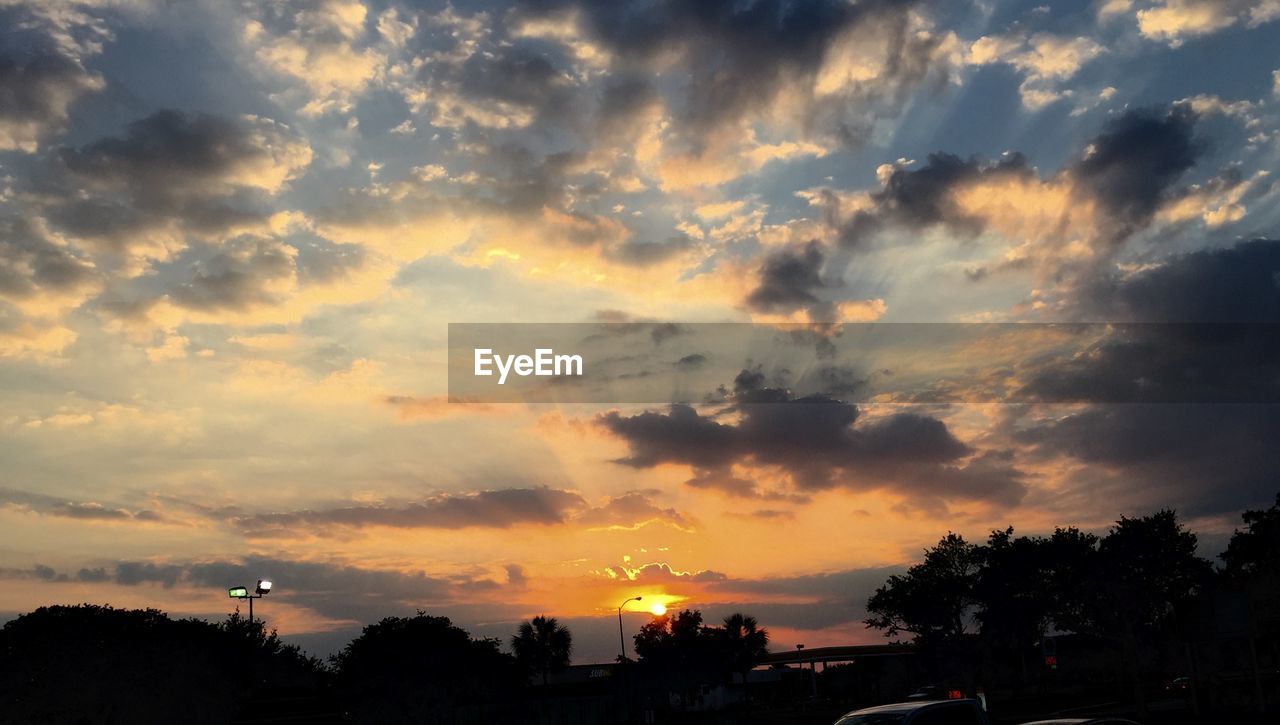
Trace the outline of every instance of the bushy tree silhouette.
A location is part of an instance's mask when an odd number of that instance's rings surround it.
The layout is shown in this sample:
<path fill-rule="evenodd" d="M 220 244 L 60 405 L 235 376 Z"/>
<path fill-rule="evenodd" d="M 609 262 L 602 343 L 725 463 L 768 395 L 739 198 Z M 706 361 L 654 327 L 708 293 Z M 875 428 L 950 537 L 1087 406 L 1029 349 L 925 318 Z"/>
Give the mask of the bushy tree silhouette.
<path fill-rule="evenodd" d="M 460 708 L 507 702 L 521 691 L 522 679 L 513 657 L 500 651 L 499 641 L 491 639 L 474 639 L 446 617 L 432 616 L 420 611 L 414 617 L 390 617 L 368 626 L 341 652 L 332 658 L 341 695 L 348 704 L 350 714 L 357 722 L 380 723 L 455 723 Z"/>
<path fill-rule="evenodd" d="M 192 619 L 175 620 L 155 609 L 133 610 L 88 604 L 43 607 L 6 623 L 0 633 L 0 709 L 11 722 L 46 723 L 230 723 L 251 697 L 271 688 L 318 688 L 323 675 L 320 663 L 283 644 L 259 622 L 250 623 L 235 615 L 218 624 Z"/>
<path fill-rule="evenodd" d="M 545 686 L 550 672 L 564 669 L 569 665 L 572 648 L 572 635 L 566 627 L 560 625 L 556 619 L 538 616 L 521 624 L 516 634 L 512 639 L 512 646 L 517 662 L 525 673 L 539 675 Z"/>
<path fill-rule="evenodd" d="M 1241 516 L 1246 528 L 1234 532 L 1229 541 L 1227 549 L 1220 556 L 1224 564 L 1224 575 L 1233 580 L 1245 582 L 1252 581 L 1274 585 L 1280 583 L 1280 494 L 1278 494 L 1275 503 L 1266 510 L 1247 510 Z"/>
<path fill-rule="evenodd" d="M 722 640 L 723 655 L 727 671 L 741 676 L 743 684 L 746 684 L 747 674 L 759 664 L 768 653 L 768 645 L 769 637 L 767 629 L 759 627 L 756 618 L 740 613 L 735 613 L 724 619 L 723 626 L 719 634 Z"/>
<path fill-rule="evenodd" d="M 699 610 L 684 610 L 679 613 L 664 615 L 644 625 L 634 639 L 641 670 L 650 681 L 658 683 L 679 694 L 687 704 L 699 685 L 728 682 L 732 674 L 739 673 L 744 675 L 758 664 L 767 653 L 768 634 L 754 618 L 737 612 L 724 620 L 724 628 L 703 625 L 703 616 Z"/>
<path fill-rule="evenodd" d="M 1084 583 L 1097 542 L 1097 537 L 1074 529 L 1057 529 L 1051 537 L 1015 536 L 1013 527 L 991 532 L 986 545 L 980 549 L 981 569 L 975 583 L 974 602 L 985 651 L 1005 660 L 1012 654 L 1016 659 L 1019 683 L 1025 684 L 1031 680 L 1031 655 L 1051 624 L 1061 618 L 1059 614 L 1064 602 L 1072 601 Z"/>
<path fill-rule="evenodd" d="M 926 550 L 923 562 L 909 568 L 905 575 L 894 575 L 868 599 L 866 625 L 885 630 L 888 637 L 902 633 L 913 635 L 917 642 L 928 643 L 954 641 L 970 632 L 976 601 L 975 588 L 983 560 L 983 554 L 979 547 L 968 543 L 959 535 L 950 532 L 933 547 Z"/>
<path fill-rule="evenodd" d="M 993 532 L 985 546 L 973 546 L 951 533 L 925 552 L 924 562 L 910 567 L 905 575 L 894 575 L 868 599 L 868 626 L 885 630 L 887 637 L 907 632 L 928 651 L 964 640 L 969 635 L 978 633 L 989 647 L 1012 646 L 1023 654 L 1050 624 L 1061 630 L 1088 634 L 1119 644 L 1140 712 L 1145 707 L 1138 653 L 1140 644 L 1169 626 L 1175 612 L 1211 580 L 1211 563 L 1196 556 L 1197 536 L 1184 528 L 1172 510 L 1135 518 L 1122 517 L 1102 539 L 1074 529 L 1058 529 L 1051 538 L 1014 537 L 1012 528 Z M 1260 524 L 1267 517 L 1260 512 L 1256 517 Z M 1237 551 L 1245 551 L 1251 545 L 1241 544 Z"/>

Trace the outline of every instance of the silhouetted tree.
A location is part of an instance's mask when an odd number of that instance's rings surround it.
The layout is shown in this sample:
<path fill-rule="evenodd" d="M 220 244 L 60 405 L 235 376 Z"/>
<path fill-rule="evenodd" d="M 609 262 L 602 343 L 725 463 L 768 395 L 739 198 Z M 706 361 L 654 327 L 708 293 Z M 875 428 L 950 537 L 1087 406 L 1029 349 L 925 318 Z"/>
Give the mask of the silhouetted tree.
<path fill-rule="evenodd" d="M 1252 635 L 1271 642 L 1273 662 L 1280 651 L 1280 591 L 1280 494 L 1274 504 L 1266 510 L 1248 510 L 1241 515 L 1246 528 L 1233 532 L 1227 548 L 1220 556 L 1224 564 L 1222 583 L 1225 588 L 1244 595 L 1247 601 Z"/>
<path fill-rule="evenodd" d="M 1263 510 L 1247 510 L 1242 515 L 1242 520 L 1247 528 L 1233 532 L 1226 550 L 1220 556 L 1224 564 L 1224 575 L 1231 579 L 1239 581 L 1261 581 L 1274 584 L 1280 581 L 1280 493 L 1270 508 Z"/>
<path fill-rule="evenodd" d="M 1183 527 L 1172 510 L 1163 510 L 1151 515 L 1135 518 L 1122 517 L 1100 541 L 1087 577 L 1078 591 L 1066 593 L 1070 600 L 1057 615 L 1061 626 L 1071 631 L 1089 633 L 1120 643 L 1125 667 L 1131 679 L 1139 712 L 1145 712 L 1145 705 L 1139 651 L 1141 639 L 1169 625 L 1176 609 L 1189 600 L 1208 580 L 1212 573 L 1212 564 L 1196 555 L 1197 536 Z"/>
<path fill-rule="evenodd" d="M 949 533 L 935 546 L 926 550 L 923 562 L 909 568 L 905 575 L 894 575 L 869 598 L 867 605 L 868 617 L 865 621 L 868 626 L 885 630 L 886 636 L 895 636 L 901 633 L 913 634 L 917 642 L 927 643 L 953 641 L 970 632 L 970 625 L 976 603 L 975 588 L 983 559 L 981 550 L 954 533 Z"/>
<path fill-rule="evenodd" d="M 723 652 L 722 637 L 704 626 L 701 612 L 697 610 L 684 610 L 678 613 L 661 616 L 644 625 L 634 638 L 635 648 L 641 669 L 651 681 L 656 681 L 680 695 L 683 702 L 689 704 L 699 684 L 719 681 L 727 670 L 727 660 Z"/>
<path fill-rule="evenodd" d="M 1017 658 L 1020 681 L 1026 683 L 1029 679 L 1029 654 L 1043 637 L 1051 623 L 1059 620 L 1063 603 L 1072 601 L 1075 593 L 1083 586 L 1097 543 L 1097 537 L 1074 529 L 1057 529 L 1051 538 L 1015 536 L 1013 527 L 992 532 L 986 545 L 980 549 L 982 565 L 975 587 L 974 595 L 983 643 L 989 652 L 1014 653 Z"/>
<path fill-rule="evenodd" d="M 7 722 L 130 723 L 228 723 L 251 697 L 273 688 L 317 690 L 324 682 L 321 663 L 280 642 L 275 632 L 267 632 L 261 622 L 249 623 L 235 614 L 220 624 L 192 619 L 175 620 L 155 609 L 131 610 L 88 604 L 42 607 L 6 623 L 0 633 L 0 719 Z"/>
<path fill-rule="evenodd" d="M 722 635 L 724 654 L 728 671 L 735 674 L 741 674 L 744 687 L 746 683 L 747 674 L 759 664 L 768 653 L 768 631 L 758 626 L 757 619 L 737 612 L 724 619 Z"/>
<path fill-rule="evenodd" d="M 556 619 L 538 616 L 521 624 L 511 643 L 517 661 L 526 673 L 539 674 L 544 685 L 547 684 L 549 672 L 565 669 L 569 665 L 572 647 L 572 635 L 566 627 L 559 625 Z"/>
<path fill-rule="evenodd" d="M 508 702 L 520 689 L 521 679 L 513 657 L 500 652 L 498 640 L 473 638 L 446 617 L 430 616 L 421 611 L 414 617 L 390 617 L 368 626 L 331 661 L 336 669 L 340 691 L 349 704 L 351 714 L 359 722 L 382 723 L 453 723 L 458 706 Z"/>

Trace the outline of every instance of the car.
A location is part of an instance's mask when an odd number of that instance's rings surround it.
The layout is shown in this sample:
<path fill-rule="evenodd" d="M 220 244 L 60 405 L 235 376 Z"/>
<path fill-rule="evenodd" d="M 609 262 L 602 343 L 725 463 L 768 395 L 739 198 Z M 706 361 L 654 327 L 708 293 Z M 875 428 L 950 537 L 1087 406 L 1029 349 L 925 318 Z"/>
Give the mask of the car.
<path fill-rule="evenodd" d="M 837 720 L 835 725 L 991 725 L 979 701 L 972 699 L 953 699 L 934 701 L 912 701 L 867 708 L 846 713 Z"/>
<path fill-rule="evenodd" d="M 1133 721 L 1125 719 L 1108 717 L 1100 717 L 1098 718 L 1065 718 L 1038 720 L 1020 724 L 1023 725 L 1139 725 Z"/>

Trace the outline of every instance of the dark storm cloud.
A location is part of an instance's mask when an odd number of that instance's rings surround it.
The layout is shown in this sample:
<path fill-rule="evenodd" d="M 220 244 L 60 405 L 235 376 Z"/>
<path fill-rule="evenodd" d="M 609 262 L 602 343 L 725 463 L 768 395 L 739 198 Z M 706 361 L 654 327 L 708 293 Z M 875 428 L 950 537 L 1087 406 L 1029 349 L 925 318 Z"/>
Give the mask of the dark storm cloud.
<path fill-rule="evenodd" d="M 175 223 L 195 233 L 212 233 L 245 224 L 260 223 L 270 213 L 261 203 L 287 178 L 310 161 L 310 149 L 285 126 L 260 118 L 228 118 L 212 115 L 163 110 L 129 124 L 121 136 L 106 137 L 77 148 L 61 148 L 50 173 L 35 180 L 35 191 L 48 201 L 45 213 L 56 225 L 79 237 L 98 241 L 123 249 L 134 243 L 133 235 Z"/>
<path fill-rule="evenodd" d="M 690 485 L 716 489 L 738 496 L 759 496 L 754 486 L 744 485 L 728 471 L 733 464 L 774 468 L 785 473 L 796 487 L 812 490 L 839 487 L 866 489 L 890 486 L 901 492 L 929 498 L 982 500 L 1007 504 L 1016 503 L 1027 489 L 1009 460 L 995 464 L 983 454 L 965 462 L 975 452 L 956 438 L 941 420 L 913 413 L 899 413 L 859 422 L 859 407 L 820 394 L 795 399 L 785 390 L 763 387 L 760 377 L 744 370 L 736 384 L 734 410 L 740 419 L 725 424 L 686 405 L 673 405 L 665 412 L 650 411 L 627 417 L 616 411 L 599 416 L 596 423 L 628 443 L 629 454 L 617 462 L 640 469 L 665 464 L 685 464 L 699 472 Z"/>
<path fill-rule="evenodd" d="M 886 42 L 878 76 L 843 92 L 838 99 L 821 107 L 808 98 L 789 110 L 803 117 L 805 126 L 849 145 L 860 144 L 869 128 L 868 118 L 856 113 L 894 113 L 908 91 L 920 83 L 936 65 L 937 38 L 908 30 L 910 16 L 928 3 L 884 0 L 853 4 L 834 0 L 799 3 L 786 0 L 766 0 L 747 4 L 725 0 L 698 3 L 662 2 L 589 3 L 553 0 L 522 3 L 514 17 L 559 15 L 575 10 L 589 39 L 611 53 L 613 73 L 661 68 L 675 58 L 686 77 L 675 105 L 677 128 L 692 144 L 724 125 L 767 108 L 783 92 L 812 87 L 815 76 L 840 37 L 849 31 L 863 31 L 862 42 Z"/>
<path fill-rule="evenodd" d="M 1070 358 L 1054 360 L 1028 376 L 1023 392 L 1029 399 L 1064 399 L 1123 403 L 1198 401 L 1231 403 L 1280 402 L 1280 264 L 1280 241 L 1258 239 L 1226 248 L 1180 254 L 1131 273 L 1099 273 L 1077 291 L 1076 315 L 1126 322 L 1108 328 L 1106 334 Z"/>
<path fill-rule="evenodd" d="M 163 110 L 129 124 L 123 136 L 105 138 L 76 149 L 62 149 L 60 156 L 65 167 L 77 177 L 96 184 L 120 185 L 135 194 L 135 201 L 148 202 L 195 189 L 206 183 L 220 181 L 222 177 L 242 167 L 245 162 L 267 157 L 268 153 L 259 143 L 255 143 L 243 124 L 223 117 Z"/>
<path fill-rule="evenodd" d="M 475 207 L 479 211 L 500 211 L 516 214 L 541 213 L 544 207 L 563 210 L 570 206 L 567 185 L 571 182 L 583 184 L 579 193 L 590 197 L 591 179 L 575 175 L 575 169 L 584 159 L 580 153 L 572 151 L 559 151 L 547 154 L 539 153 L 520 143 L 494 139 L 489 132 L 477 131 L 463 134 L 464 138 L 461 148 L 465 149 L 466 163 L 475 175 L 475 180 L 462 187 L 460 200 Z M 570 229 L 564 240 L 578 247 L 599 244 L 606 233 L 593 218 L 581 213 L 566 212 L 583 223 Z"/>
<path fill-rule="evenodd" d="M 1076 511 L 1105 500 L 1108 511 L 1140 512 L 1170 506 L 1189 516 L 1227 514 L 1273 501 L 1280 479 L 1280 469 L 1273 442 L 1280 439 L 1280 407 L 1276 405 L 1153 405 L 1096 405 L 1087 410 L 1032 425 L 1021 421 L 1017 441 L 1035 446 L 1036 452 L 1049 458 L 1065 456 L 1090 466 L 1044 500 L 1046 505 Z"/>
<path fill-rule="evenodd" d="M 1079 184 L 1096 198 L 1115 220 L 1128 229 L 1144 226 L 1150 220 L 1171 187 L 1197 160 L 1202 147 L 1194 140 L 1195 116 L 1187 107 L 1175 106 L 1167 110 L 1150 109 L 1129 111 L 1112 120 L 1087 145 L 1082 156 L 1068 171 Z"/>
<path fill-rule="evenodd" d="M 960 210 L 954 202 L 953 193 L 963 185 L 983 180 L 1034 174 L 1021 154 L 1010 154 L 995 162 L 985 162 L 977 158 L 964 159 L 948 153 L 933 153 L 928 156 L 924 165 L 917 169 L 899 167 L 890 172 L 881 189 L 870 195 L 874 204 L 871 209 L 857 211 L 839 229 L 840 246 L 850 249 L 863 249 L 877 233 L 886 226 L 893 225 L 911 229 L 921 229 L 940 223 L 960 233 L 970 235 L 980 232 L 984 226 L 982 220 Z"/>
<path fill-rule="evenodd" d="M 1168 108 L 1129 110 L 1110 120 L 1052 179 L 1067 182 L 1082 201 L 1095 201 L 1102 212 L 1103 242 L 1116 243 L 1149 224 L 1159 207 L 1176 196 L 1176 184 L 1198 159 L 1203 146 L 1195 137 L 1196 116 L 1187 106 L 1175 105 Z M 881 188 L 871 194 L 872 206 L 842 218 L 834 194 L 824 197 L 843 249 L 863 250 L 883 231 L 890 228 L 917 230 L 939 225 L 967 238 L 983 231 L 987 220 L 958 208 L 954 193 L 976 183 L 1012 178 L 1035 179 L 1037 172 L 1020 153 L 1008 153 L 995 163 L 938 152 L 929 155 L 920 168 L 897 167 L 889 173 Z M 981 267 L 967 272 L 975 282 L 987 276 L 990 270 Z"/>
<path fill-rule="evenodd" d="M 637 122 L 648 117 L 663 104 L 661 95 L 649 80 L 643 77 L 622 73 L 615 77 L 611 77 L 602 90 L 596 112 L 596 134 L 601 142 L 617 142 L 624 139 L 636 129 Z"/>
<path fill-rule="evenodd" d="M 0 9 L 0 150 L 16 149 L 34 151 L 39 143 L 64 129 L 68 125 L 69 106 L 84 94 L 100 89 L 104 85 L 100 76 L 87 70 L 78 59 L 59 47 L 54 39 L 42 33 L 23 8 L 10 7 Z"/>
<path fill-rule="evenodd" d="M 456 107 L 450 104 L 473 104 L 501 110 L 508 104 L 533 111 L 537 122 L 574 124 L 574 105 L 573 82 L 566 70 L 567 60 L 545 46 L 535 48 L 528 42 L 517 41 L 486 46 L 486 52 L 472 54 L 460 63 L 438 62 L 424 64 L 418 78 L 428 90 L 430 100 L 432 95 L 436 96 L 437 116 L 446 119 L 468 119 L 469 109 Z"/>
<path fill-rule="evenodd" d="M 1206 323 L 1235 323 L 1280 322 L 1280 240 L 1256 239 L 1225 248 L 1200 250 L 1177 256 L 1135 274 L 1122 275 L 1118 272 L 1099 276 L 1082 288 L 1075 303 L 1077 314 L 1083 317 L 1129 322 Z"/>
<path fill-rule="evenodd" d="M 129 586 L 151 583 L 158 583 L 167 588 L 171 588 L 178 583 L 184 573 L 183 567 L 176 565 L 160 565 L 149 562 L 121 562 L 115 568 L 114 581 L 118 584 Z"/>
<path fill-rule="evenodd" d="M 1280 354 L 1280 340 L 1275 323 L 1280 323 L 1280 241 L 1260 239 L 1225 248 L 1181 254 L 1131 274 L 1102 277 L 1083 287 L 1076 305 L 1090 314 L 1131 321 L 1167 323 L 1120 325 L 1082 354 L 1048 362 L 1028 376 L 1028 392 L 1048 396 L 1065 390 L 1080 400 L 1126 401 L 1149 404 L 1097 405 L 1062 416 L 1014 421 L 1015 440 L 1033 446 L 1039 455 L 1072 457 L 1092 467 L 1059 496 L 1074 503 L 1103 497 L 1138 508 L 1173 504 L 1191 515 L 1221 513 L 1267 502 L 1274 494 L 1280 475 L 1280 459 L 1274 455 L 1274 440 L 1280 440 L 1280 405 L 1248 402 L 1280 400 L 1280 380 L 1276 372 Z M 1190 405 L 1160 402 L 1169 394 L 1238 403 Z"/>
<path fill-rule="evenodd" d="M 375 505 L 289 512 L 256 514 L 235 519 L 235 524 L 249 530 L 334 525 L 456 529 L 474 527 L 503 528 L 524 524 L 549 525 L 564 523 L 570 514 L 585 507 L 585 501 L 576 493 L 543 487 L 533 488 L 488 490 L 469 494 L 443 495 L 418 503 L 399 505 Z"/>
<path fill-rule="evenodd" d="M 18 300 L 29 298 L 41 291 L 56 293 L 70 293 L 88 285 L 96 279 L 97 274 L 92 264 L 68 248 L 51 243 L 33 227 L 27 218 L 0 217 L 0 297 Z"/>
<path fill-rule="evenodd" d="M 798 309 L 820 307 L 821 303 L 816 292 L 826 286 L 822 278 L 822 269 L 826 256 L 820 243 L 815 239 L 805 245 L 776 252 L 766 257 L 759 268 L 759 284 L 746 298 L 747 307 L 754 311 L 768 313 L 780 312 L 785 313 Z"/>
<path fill-rule="evenodd" d="M 295 274 L 295 258 L 292 249 L 272 240 L 246 238 L 223 244 L 213 256 L 190 265 L 189 277 L 171 287 L 168 292 L 170 298 L 177 306 L 207 312 L 225 310 L 240 311 L 256 305 L 273 303 L 277 300 L 270 288 L 273 283 L 290 278 Z"/>

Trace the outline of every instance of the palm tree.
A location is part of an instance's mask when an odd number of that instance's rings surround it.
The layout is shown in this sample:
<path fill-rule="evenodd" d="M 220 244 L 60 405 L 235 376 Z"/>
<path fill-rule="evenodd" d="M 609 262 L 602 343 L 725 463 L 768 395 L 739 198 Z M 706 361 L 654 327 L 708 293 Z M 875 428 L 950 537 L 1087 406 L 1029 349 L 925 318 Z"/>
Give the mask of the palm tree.
<path fill-rule="evenodd" d="M 569 664 L 572 647 L 572 635 L 566 627 L 560 625 L 555 618 L 549 618 L 540 615 L 522 623 L 512 641 L 512 646 L 517 660 L 528 672 L 541 674 L 543 685 L 547 684 L 549 672 L 564 669 Z"/>
<path fill-rule="evenodd" d="M 756 618 L 736 613 L 724 619 L 724 640 L 730 671 L 736 674 L 741 674 L 744 692 L 747 692 L 746 685 L 747 675 L 768 653 L 768 630 L 759 627 Z"/>

